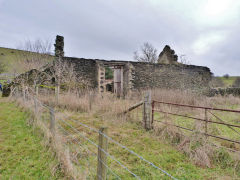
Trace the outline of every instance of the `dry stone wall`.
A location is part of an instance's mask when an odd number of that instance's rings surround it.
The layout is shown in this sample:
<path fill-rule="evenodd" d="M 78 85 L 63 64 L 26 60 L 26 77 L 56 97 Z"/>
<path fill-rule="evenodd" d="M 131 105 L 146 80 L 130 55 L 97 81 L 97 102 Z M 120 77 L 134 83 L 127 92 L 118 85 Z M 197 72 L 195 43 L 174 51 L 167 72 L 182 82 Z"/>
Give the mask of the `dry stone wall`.
<path fill-rule="evenodd" d="M 88 87 L 93 88 L 97 88 L 98 86 L 98 67 L 96 61 L 97 60 L 90 59 L 76 58 L 68 57 L 64 57 L 63 60 L 73 66 L 73 69 L 76 75 L 77 81 L 86 84 Z"/>
<path fill-rule="evenodd" d="M 187 65 L 176 65 L 162 64 L 136 63 L 132 62 L 131 75 L 131 79 L 129 79 L 132 89 L 156 88 L 165 88 L 188 89 L 196 89 L 194 90 L 209 88 L 209 83 L 211 79 L 211 75 L 210 69 L 206 67 Z"/>

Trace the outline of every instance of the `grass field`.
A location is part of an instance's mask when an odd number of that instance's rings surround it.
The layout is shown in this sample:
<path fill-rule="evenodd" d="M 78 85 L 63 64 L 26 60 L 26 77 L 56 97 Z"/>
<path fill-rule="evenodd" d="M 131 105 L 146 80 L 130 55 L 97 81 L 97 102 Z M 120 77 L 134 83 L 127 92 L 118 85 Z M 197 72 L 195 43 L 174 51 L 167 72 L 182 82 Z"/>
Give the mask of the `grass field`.
<path fill-rule="evenodd" d="M 15 69 L 19 68 L 17 66 L 16 68 L 17 62 L 19 65 L 19 61 L 22 61 L 26 59 L 26 58 L 30 59 L 35 58 L 37 62 L 39 58 L 39 54 L 35 53 L 33 53 L 21 50 L 6 48 L 0 47 L 0 61 L 4 63 L 5 67 L 5 73 L 14 73 Z M 52 56 L 47 56 L 50 62 L 53 59 Z M 46 58 L 45 55 L 44 58 Z"/>
<path fill-rule="evenodd" d="M 29 113 L 27 113 L 18 108 L 14 103 L 6 102 L 2 99 L 0 99 L 0 164 L 0 180 L 15 179 L 27 179 L 32 180 L 43 179 L 41 180 L 50 179 L 62 179 L 62 174 L 58 168 L 58 163 L 54 157 L 53 153 L 44 147 L 41 136 L 39 136 L 37 129 L 33 130 L 30 126 L 27 125 L 28 119 L 30 118 Z"/>
<path fill-rule="evenodd" d="M 237 178 L 232 167 L 227 167 L 223 170 L 220 165 L 212 168 L 202 168 L 193 164 L 189 159 L 188 156 L 178 150 L 165 141 L 156 136 L 154 132 L 147 132 L 143 129 L 140 120 L 138 123 L 134 122 L 118 121 L 120 122 L 108 121 L 95 114 L 92 116 L 87 113 L 74 113 L 67 119 L 73 119 L 89 126 L 97 129 L 101 127 L 108 127 L 108 135 L 114 139 L 142 156 L 162 168 L 175 177 L 179 179 L 237 179 Z M 109 152 L 115 157 L 126 164 L 129 169 L 138 175 L 143 179 L 170 179 L 158 170 L 148 165 L 126 151 L 114 144 L 109 144 Z M 79 126 L 77 122 L 72 122 L 69 120 L 68 122 L 93 141 L 97 142 L 98 134 L 94 133 L 83 127 Z M 131 175 L 112 162 L 110 158 L 109 159 L 108 165 L 123 179 L 134 179 Z M 80 137 L 79 141 L 93 151 L 96 151 L 92 145 Z M 76 134 L 72 132 L 66 125 L 65 129 L 69 131 L 76 139 Z M 109 172 L 109 179 L 114 179 L 112 175 Z M 83 163 L 84 159 L 80 159 L 81 163 Z"/>
<path fill-rule="evenodd" d="M 56 117 L 56 124 L 61 141 L 68 150 L 71 163 L 70 167 L 76 168 L 78 173 L 85 173 L 84 176 L 93 179 L 96 177 L 97 167 L 97 157 L 98 149 L 87 140 L 83 136 L 98 144 L 98 133 L 92 131 L 78 123 L 79 122 L 93 128 L 108 127 L 108 136 L 137 153 L 175 177 L 179 179 L 214 179 L 222 180 L 239 179 L 239 164 L 222 148 L 217 149 L 212 149 L 214 153 L 209 166 L 206 166 L 204 158 L 197 161 L 185 151 L 178 148 L 178 144 L 174 144 L 168 139 L 163 137 L 157 127 L 150 131 L 146 131 L 142 126 L 142 108 L 138 108 L 126 117 L 120 117 L 116 116 L 117 112 L 121 112 L 135 102 L 116 98 L 110 95 L 100 96 L 96 95 L 92 104 L 92 110 L 89 110 L 89 95 L 77 97 L 72 94 L 60 94 L 59 105 L 55 107 Z M 108 147 L 108 152 L 118 160 L 122 162 L 127 168 L 143 179 L 170 179 L 164 173 L 150 166 L 135 156 L 114 143 L 109 142 Z M 208 99 L 205 97 L 197 97 L 189 93 L 184 93 L 159 90 L 153 93 L 159 97 L 161 96 L 169 101 L 196 105 L 198 103 L 205 103 L 209 106 L 235 109 L 239 109 L 239 99 L 234 97 L 230 98 L 225 98 L 219 97 Z M 132 175 L 108 157 L 108 165 L 121 179 L 135 179 Z M 200 150 L 200 155 L 204 155 L 206 146 L 202 146 L 196 138 L 196 141 L 191 141 L 190 146 L 187 150 L 194 151 Z M 43 95 L 38 97 L 48 105 L 53 105 L 54 96 Z M 185 119 L 172 119 L 172 121 L 180 122 L 180 125 L 192 128 L 193 122 L 189 122 Z M 239 117 L 233 116 L 229 117 L 225 114 L 217 114 L 226 120 L 235 124 Z M 224 133 L 220 135 L 228 135 L 234 138 L 234 134 L 231 134 L 228 128 L 217 129 L 214 133 Z M 43 121 L 47 123 L 47 127 L 49 127 L 49 119 L 42 113 Z M 164 120 L 169 117 L 162 117 L 161 114 L 156 114 L 155 119 Z M 34 108 L 33 101 L 29 101 L 26 107 Z M 111 174 L 108 170 L 108 179 L 117 179 Z M 195 115 L 195 111 L 184 111 L 189 115 Z M 42 107 L 38 110 L 44 112 L 45 107 Z M 204 161 L 200 165 L 199 161 Z M 62 120 L 68 123 L 66 125 Z M 71 127 L 74 127 L 78 133 Z M 194 147 L 201 147 L 199 149 Z"/>
<path fill-rule="evenodd" d="M 216 77 L 222 80 L 224 84 L 225 87 L 231 87 L 238 76 L 230 76 L 229 78 L 221 77 Z"/>
<path fill-rule="evenodd" d="M 8 72 L 13 64 L 15 63 L 16 59 L 22 51 L 19 50 L 6 48 L 0 47 L 0 59 L 6 66 L 5 72 Z"/>

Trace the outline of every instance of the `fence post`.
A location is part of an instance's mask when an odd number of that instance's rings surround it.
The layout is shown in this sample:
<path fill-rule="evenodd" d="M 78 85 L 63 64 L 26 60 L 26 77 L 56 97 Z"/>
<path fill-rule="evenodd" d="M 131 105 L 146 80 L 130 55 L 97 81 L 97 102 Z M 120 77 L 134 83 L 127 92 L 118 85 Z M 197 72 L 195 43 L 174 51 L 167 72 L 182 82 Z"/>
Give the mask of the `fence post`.
<path fill-rule="evenodd" d="M 39 91 L 39 86 L 37 84 L 36 89 L 36 97 L 38 97 Z"/>
<path fill-rule="evenodd" d="M 26 86 L 22 86 L 23 99 L 25 103 L 26 100 L 25 87 Z"/>
<path fill-rule="evenodd" d="M 98 154 L 98 158 L 97 175 L 97 180 L 106 180 L 107 174 L 107 166 L 106 168 L 107 162 L 107 156 L 106 154 L 108 146 L 108 139 L 102 134 L 106 134 L 107 136 L 107 128 L 105 127 L 101 127 L 99 131 L 99 139 Z"/>
<path fill-rule="evenodd" d="M 55 86 L 55 94 L 56 104 L 58 104 L 59 100 L 59 94 L 60 88 L 58 84 Z"/>
<path fill-rule="evenodd" d="M 154 117 L 154 104 L 155 106 L 154 101 L 153 99 L 152 104 L 152 113 L 151 124 L 153 127 Z"/>
<path fill-rule="evenodd" d="M 37 102 L 35 95 L 34 98 L 34 109 L 36 115 L 38 113 Z"/>
<path fill-rule="evenodd" d="M 207 109 L 205 109 L 205 134 L 209 133 L 208 132 L 208 122 Z M 207 135 L 206 136 L 207 138 Z"/>
<path fill-rule="evenodd" d="M 91 111 L 92 107 L 93 96 L 93 92 L 91 91 L 90 90 L 88 98 L 89 104 L 89 111 Z"/>
<path fill-rule="evenodd" d="M 143 125 L 146 130 L 148 130 L 152 129 L 152 125 L 151 114 L 152 110 L 150 109 L 152 108 L 151 103 L 151 93 L 149 92 L 147 92 L 144 98 L 143 103 Z"/>
<path fill-rule="evenodd" d="M 55 136 L 55 113 L 53 108 L 51 108 L 49 109 L 50 117 L 50 130 L 53 136 Z"/>

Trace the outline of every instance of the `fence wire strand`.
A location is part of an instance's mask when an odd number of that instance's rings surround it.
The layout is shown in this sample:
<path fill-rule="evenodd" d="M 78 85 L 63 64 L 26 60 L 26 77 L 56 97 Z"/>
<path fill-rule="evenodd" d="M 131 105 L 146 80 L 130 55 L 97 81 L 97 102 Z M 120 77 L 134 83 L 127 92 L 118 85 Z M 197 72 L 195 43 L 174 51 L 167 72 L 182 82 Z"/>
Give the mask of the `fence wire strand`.
<path fill-rule="evenodd" d="M 164 170 L 160 168 L 151 162 L 147 160 L 141 156 L 136 153 L 125 146 L 116 141 L 110 137 L 94 128 L 90 127 L 87 125 L 75 120 L 71 119 L 72 120 L 77 123 L 78 123 L 83 126 L 91 130 L 101 134 L 108 139 L 122 148 L 126 150 L 132 154 L 133 154 L 150 165 L 159 170 L 168 176 L 175 180 L 177 180 L 177 179 Z"/>
<path fill-rule="evenodd" d="M 125 146 L 121 144 L 105 134 L 101 132 L 100 131 L 78 121 L 72 119 L 70 120 L 74 121 L 87 128 L 102 135 L 106 138 L 112 142 L 116 144 L 122 148 L 126 150 L 151 166 L 159 170 L 166 175 L 175 180 L 178 180 L 167 172 L 141 156 L 136 153 Z M 132 175 L 137 179 L 141 179 L 136 174 L 131 171 L 123 164 L 119 161 L 113 156 L 111 155 L 103 149 L 101 148 L 94 142 L 90 139 L 83 135 L 83 134 L 70 124 L 64 120 L 60 119 L 58 119 L 67 125 L 69 126 L 77 133 L 86 140 L 93 145 L 98 148 L 108 156 L 115 162 Z M 30 93 L 28 93 L 30 98 L 31 96 L 32 98 L 32 99 L 37 101 L 40 105 L 41 106 L 49 110 L 52 110 L 52 108 L 48 106 L 43 103 L 34 95 L 30 95 Z M 118 175 L 111 170 L 106 164 L 101 161 L 108 170 L 119 179 L 121 179 Z M 78 144 L 83 148 L 82 144 L 77 141 Z M 87 147 L 87 151 L 92 152 L 88 149 Z M 63 127 L 60 128 L 64 129 Z M 67 131 L 65 130 L 64 130 L 65 132 Z M 101 176 L 100 178 L 102 179 Z M 69 132 L 68 134 L 70 134 Z"/>
<path fill-rule="evenodd" d="M 69 126 L 77 133 L 82 137 L 92 144 L 96 147 L 98 148 L 113 160 L 117 163 L 123 168 L 127 171 L 137 179 L 140 179 L 136 174 L 131 171 L 124 165 L 113 156 L 111 155 L 103 149 L 101 148 L 94 142 L 85 136 L 79 131 L 70 124 L 65 121 L 61 119 L 60 119 L 61 121 Z"/>
<path fill-rule="evenodd" d="M 89 149 L 89 148 L 80 143 L 77 139 L 79 137 L 75 138 L 74 137 L 73 141 L 77 142 L 82 149 L 85 149 L 96 156 L 93 157 L 97 158 L 97 154 L 94 152 L 90 150 Z M 121 179 L 117 174 L 113 172 L 113 170 L 100 159 L 98 157 L 99 162 L 100 160 L 102 164 L 103 162 L 103 164 L 110 172 L 111 173 L 116 177 L 119 179 Z M 59 127 L 66 133 L 70 136 L 73 135 L 71 134 L 62 127 L 63 126 L 58 125 L 58 127 Z"/>

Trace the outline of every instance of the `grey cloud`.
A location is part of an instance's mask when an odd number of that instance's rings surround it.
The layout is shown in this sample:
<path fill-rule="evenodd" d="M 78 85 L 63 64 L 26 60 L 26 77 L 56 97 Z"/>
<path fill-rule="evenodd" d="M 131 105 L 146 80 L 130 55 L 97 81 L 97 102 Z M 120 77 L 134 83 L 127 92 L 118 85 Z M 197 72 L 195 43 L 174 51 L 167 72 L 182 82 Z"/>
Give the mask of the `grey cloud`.
<path fill-rule="evenodd" d="M 199 5 L 189 0 L 180 1 L 183 3 L 174 3 L 177 1 L 162 1 L 162 5 L 150 4 L 148 0 L 90 0 L 92 1 L 83 0 L 79 1 L 75 0 L 44 0 L 40 1 L 34 0 L 5 0 L 0 5 L 0 19 L 2 23 L 0 25 L 0 46 L 12 47 L 16 47 L 16 43 L 28 39 L 32 39 L 41 38 L 54 40 L 56 33 L 65 36 L 65 51 L 67 56 L 107 59 L 122 59 L 131 60 L 133 53 L 143 42 L 148 41 L 161 51 L 165 44 L 169 44 L 179 54 L 187 54 L 189 60 L 192 64 L 205 65 L 209 66 L 215 74 L 220 74 L 227 73 L 237 75 L 238 71 L 237 68 L 230 68 L 230 64 L 223 68 L 218 62 L 223 61 L 227 57 L 229 64 L 235 63 L 236 67 L 240 67 L 237 59 L 238 55 L 236 34 L 233 33 L 224 43 L 215 47 L 208 53 L 202 56 L 196 56 L 192 51 L 190 47 L 197 38 L 205 31 L 215 30 L 212 26 L 210 30 L 208 27 L 198 27 L 192 16 L 194 11 L 193 7 L 197 7 Z M 229 30 L 229 27 L 220 27 L 224 30 Z"/>

